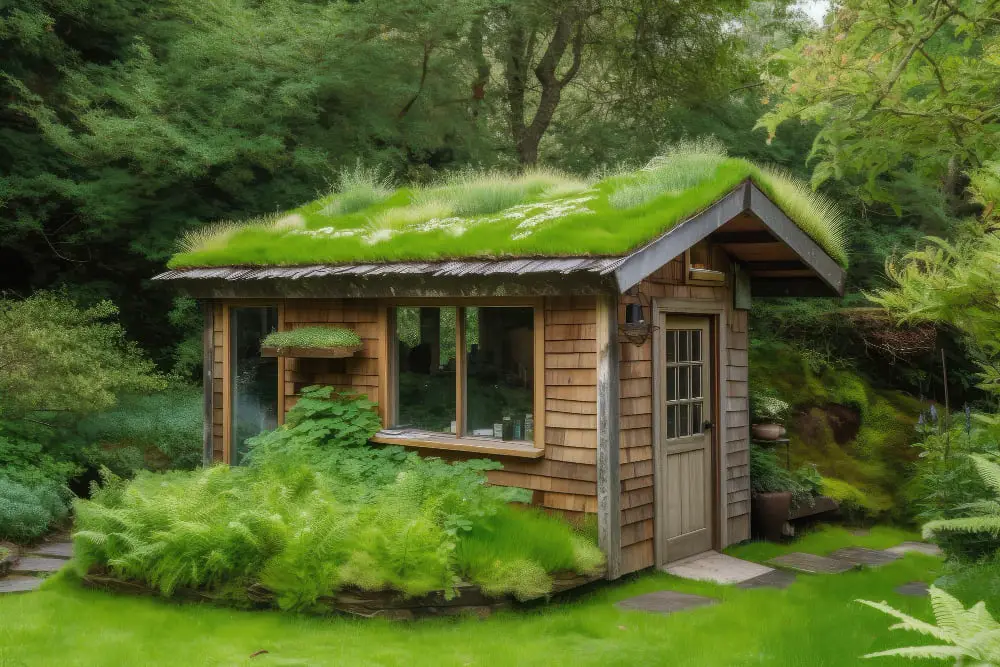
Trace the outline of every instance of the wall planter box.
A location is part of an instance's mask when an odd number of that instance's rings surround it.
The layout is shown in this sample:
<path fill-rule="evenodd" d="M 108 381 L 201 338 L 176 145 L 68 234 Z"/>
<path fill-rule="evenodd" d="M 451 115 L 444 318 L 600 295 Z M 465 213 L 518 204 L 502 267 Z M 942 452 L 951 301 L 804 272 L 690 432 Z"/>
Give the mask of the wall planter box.
<path fill-rule="evenodd" d="M 287 348 L 267 347 L 261 347 L 261 357 L 285 357 L 308 358 L 347 358 L 352 356 L 362 349 L 362 345 L 352 347 L 322 348 L 294 347 Z"/>
<path fill-rule="evenodd" d="M 782 539 L 784 525 L 788 520 L 791 509 L 792 492 L 755 493 L 752 500 L 752 516 L 755 532 L 766 540 L 776 542 Z"/>
<path fill-rule="evenodd" d="M 459 615 L 489 616 L 495 611 L 545 600 L 550 597 L 605 578 L 604 572 L 593 575 L 580 575 L 572 572 L 554 573 L 552 591 L 548 594 L 532 600 L 517 600 L 511 596 L 488 597 L 476 586 L 465 583 L 459 585 L 453 598 L 447 600 L 442 592 L 434 592 L 420 597 L 406 598 L 393 591 L 364 591 L 348 588 L 338 591 L 335 596 L 319 598 L 311 612 L 318 615 L 339 614 L 371 618 L 387 618 L 397 620 L 408 620 L 420 617 Z M 183 601 L 208 603 L 225 607 L 241 606 L 256 609 L 278 609 L 277 596 L 264 586 L 253 584 L 246 589 L 248 599 L 247 604 L 237 605 L 231 600 L 207 591 L 192 589 L 176 589 L 171 599 Z M 139 582 L 119 579 L 98 568 L 92 568 L 82 579 L 85 586 L 117 593 L 146 596 L 163 597 L 159 591 Z"/>

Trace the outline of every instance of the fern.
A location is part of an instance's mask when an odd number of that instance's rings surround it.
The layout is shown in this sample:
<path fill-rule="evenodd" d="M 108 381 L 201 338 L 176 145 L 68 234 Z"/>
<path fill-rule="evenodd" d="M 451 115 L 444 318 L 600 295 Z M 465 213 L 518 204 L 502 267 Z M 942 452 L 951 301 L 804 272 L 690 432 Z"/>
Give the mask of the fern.
<path fill-rule="evenodd" d="M 983 667 L 1000 666 L 1000 625 L 987 611 L 984 603 L 980 602 L 968 609 L 964 608 L 960 601 L 942 590 L 932 586 L 929 591 L 936 624 L 932 624 L 910 616 L 892 607 L 885 602 L 874 602 L 863 600 L 859 602 L 896 618 L 901 622 L 890 627 L 891 631 L 900 629 L 918 633 L 936 639 L 940 644 L 892 649 L 865 655 L 866 658 L 881 657 L 901 657 L 920 659 L 952 660 L 955 665 L 973 664 Z"/>
<path fill-rule="evenodd" d="M 981 455 L 973 454 L 969 456 L 980 477 L 989 489 L 998 496 L 995 500 L 986 500 L 966 505 L 962 508 L 981 513 L 974 516 L 935 520 L 924 524 L 922 531 L 926 539 L 938 538 L 947 533 L 972 534 L 987 534 L 995 538 L 1000 536 L 1000 466 Z"/>

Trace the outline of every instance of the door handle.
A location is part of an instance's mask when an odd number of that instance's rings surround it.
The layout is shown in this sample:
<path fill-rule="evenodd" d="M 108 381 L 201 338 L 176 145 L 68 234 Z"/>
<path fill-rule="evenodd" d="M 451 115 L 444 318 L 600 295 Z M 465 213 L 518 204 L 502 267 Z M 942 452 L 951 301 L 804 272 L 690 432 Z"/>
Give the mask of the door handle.
<path fill-rule="evenodd" d="M 704 432 L 705 431 L 712 429 L 714 426 L 713 422 L 707 420 L 705 422 L 704 420 L 702 427 Z"/>

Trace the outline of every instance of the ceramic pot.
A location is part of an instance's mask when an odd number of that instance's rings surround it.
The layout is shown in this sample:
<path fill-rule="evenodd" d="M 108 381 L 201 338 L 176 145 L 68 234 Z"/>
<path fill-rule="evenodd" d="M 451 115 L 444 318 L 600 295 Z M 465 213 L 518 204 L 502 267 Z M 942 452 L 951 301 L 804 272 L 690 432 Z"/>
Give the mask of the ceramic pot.
<path fill-rule="evenodd" d="M 755 494 L 752 499 L 752 515 L 755 534 L 769 541 L 779 542 L 782 538 L 784 524 L 788 521 L 792 499 L 792 492 L 769 492 Z"/>
<path fill-rule="evenodd" d="M 771 441 L 781 439 L 786 433 L 785 427 L 780 424 L 772 423 L 765 423 L 763 424 L 753 424 L 751 430 L 751 434 L 754 440 Z"/>

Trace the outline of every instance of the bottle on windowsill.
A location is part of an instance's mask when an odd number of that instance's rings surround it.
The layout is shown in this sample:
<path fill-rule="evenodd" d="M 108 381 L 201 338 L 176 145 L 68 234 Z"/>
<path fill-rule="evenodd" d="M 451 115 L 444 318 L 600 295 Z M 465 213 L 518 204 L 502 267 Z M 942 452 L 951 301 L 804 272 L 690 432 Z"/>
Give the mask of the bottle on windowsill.
<path fill-rule="evenodd" d="M 504 416 L 502 423 L 502 441 L 509 441 L 513 440 L 513 435 L 514 423 L 512 417 L 508 416 Z"/>

